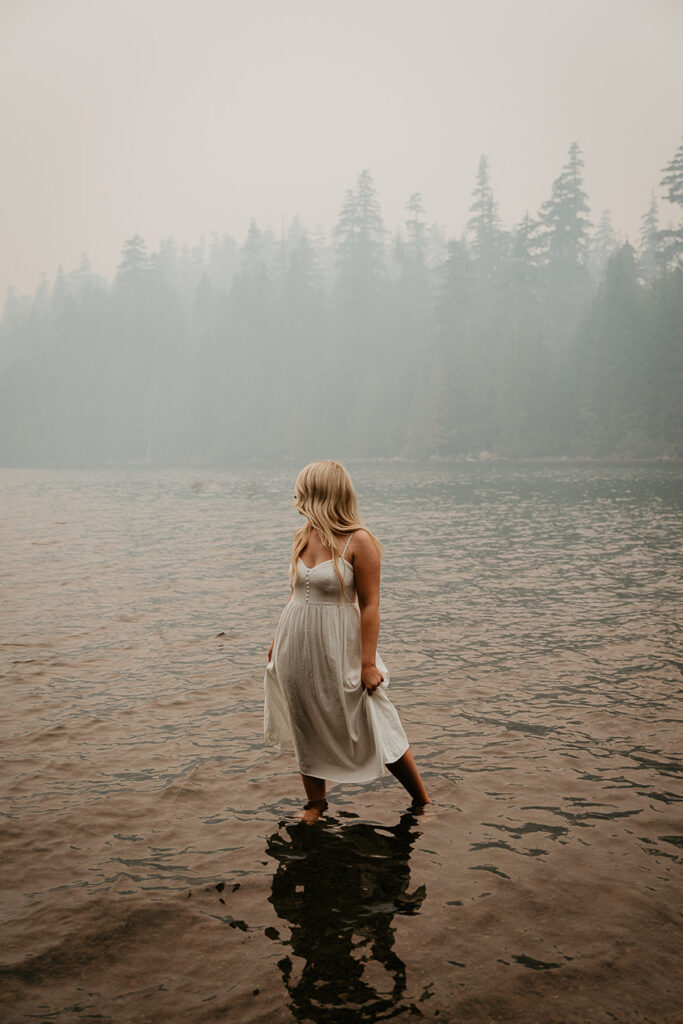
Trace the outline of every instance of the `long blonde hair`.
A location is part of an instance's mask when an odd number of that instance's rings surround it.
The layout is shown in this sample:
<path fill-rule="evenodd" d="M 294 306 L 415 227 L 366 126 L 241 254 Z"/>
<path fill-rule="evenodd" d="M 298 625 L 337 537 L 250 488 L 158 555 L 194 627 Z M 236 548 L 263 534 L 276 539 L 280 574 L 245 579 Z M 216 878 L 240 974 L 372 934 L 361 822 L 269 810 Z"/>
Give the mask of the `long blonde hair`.
<path fill-rule="evenodd" d="M 363 524 L 359 518 L 355 492 L 349 475 L 343 465 L 332 460 L 308 463 L 296 477 L 294 506 L 306 519 L 306 524 L 294 535 L 290 571 L 290 580 L 293 586 L 297 576 L 298 558 L 308 543 L 312 530 L 316 529 L 324 546 L 331 550 L 334 570 L 339 580 L 342 593 L 344 593 L 345 582 L 339 564 L 340 558 L 333 533 L 351 535 L 359 529 L 366 529 L 381 558 L 384 546 Z"/>

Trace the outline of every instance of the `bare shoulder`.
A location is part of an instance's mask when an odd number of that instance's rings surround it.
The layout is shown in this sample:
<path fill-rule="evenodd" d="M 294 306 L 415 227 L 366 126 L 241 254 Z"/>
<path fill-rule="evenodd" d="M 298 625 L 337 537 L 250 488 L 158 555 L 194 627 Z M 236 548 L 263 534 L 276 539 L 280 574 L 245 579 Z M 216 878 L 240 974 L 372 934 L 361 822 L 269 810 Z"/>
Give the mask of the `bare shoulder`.
<path fill-rule="evenodd" d="M 354 557 L 358 556 L 363 560 L 370 559 L 379 561 L 379 556 L 375 545 L 371 536 L 367 530 L 363 529 L 359 529 L 354 531 L 352 540 L 350 546 L 353 552 Z"/>
<path fill-rule="evenodd" d="M 368 531 L 362 527 L 353 532 L 352 537 L 352 542 L 355 546 L 364 547 L 374 547 L 372 540 Z"/>

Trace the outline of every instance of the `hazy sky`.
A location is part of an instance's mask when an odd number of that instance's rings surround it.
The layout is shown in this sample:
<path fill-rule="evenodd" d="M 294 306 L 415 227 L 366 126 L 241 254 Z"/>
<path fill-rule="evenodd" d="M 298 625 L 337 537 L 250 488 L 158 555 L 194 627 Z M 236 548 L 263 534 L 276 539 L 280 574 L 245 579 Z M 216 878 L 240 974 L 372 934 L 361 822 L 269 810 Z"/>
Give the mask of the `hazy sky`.
<path fill-rule="evenodd" d="M 344 193 L 364 167 L 372 173 L 388 228 L 403 221 L 405 201 L 414 190 L 422 193 L 427 215 L 450 234 L 462 232 L 480 153 L 490 156 L 492 181 L 506 227 L 546 199 L 572 140 L 580 142 L 586 164 L 586 184 L 594 220 L 608 206 L 618 231 L 636 241 L 640 218 L 683 134 L 683 0 L 183 0 L 0 0 L 0 122 L 2 126 L 0 268 L 0 299 L 8 284 L 33 292 L 43 270 L 52 278 L 59 263 L 72 270 L 85 249 L 96 271 L 109 277 L 117 264 L 122 240 L 138 231 L 153 250 L 166 235 L 194 245 L 201 234 L 226 230 L 242 244 L 250 217 L 277 228 L 298 213 L 309 227 L 334 225 Z"/>

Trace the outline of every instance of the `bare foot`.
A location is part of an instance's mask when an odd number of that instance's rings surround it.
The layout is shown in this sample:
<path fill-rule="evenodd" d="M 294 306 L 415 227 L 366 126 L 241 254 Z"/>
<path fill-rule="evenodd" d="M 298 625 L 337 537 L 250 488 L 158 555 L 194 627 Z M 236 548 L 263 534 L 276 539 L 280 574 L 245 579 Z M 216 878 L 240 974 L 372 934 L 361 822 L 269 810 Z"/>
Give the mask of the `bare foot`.
<path fill-rule="evenodd" d="M 412 798 L 415 805 L 423 805 L 430 802 L 429 798 L 417 768 L 411 749 L 409 747 L 396 762 L 387 763 L 386 767 L 406 789 Z"/>
<path fill-rule="evenodd" d="M 304 807 L 303 811 L 298 813 L 296 817 L 300 819 L 303 823 L 311 825 L 318 821 L 328 806 L 327 801 L 323 799 L 309 801 Z"/>
<path fill-rule="evenodd" d="M 410 808 L 412 813 L 417 816 L 421 816 L 426 814 L 431 816 L 432 814 L 436 813 L 433 809 L 433 805 L 431 800 L 427 797 L 426 801 L 421 801 L 413 800 Z"/>

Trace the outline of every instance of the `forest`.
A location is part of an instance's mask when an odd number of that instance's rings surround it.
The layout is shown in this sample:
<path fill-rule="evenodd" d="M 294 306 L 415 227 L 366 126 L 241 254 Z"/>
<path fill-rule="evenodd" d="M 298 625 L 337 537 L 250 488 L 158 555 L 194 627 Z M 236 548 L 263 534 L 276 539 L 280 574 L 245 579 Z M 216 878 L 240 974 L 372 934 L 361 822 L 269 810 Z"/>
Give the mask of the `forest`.
<path fill-rule="evenodd" d="M 43 280 L 32 297 L 9 288 L 0 325 L 0 465 L 14 466 L 230 465 L 249 460 L 336 458 L 681 458 L 683 435 L 683 221 L 662 227 L 655 188 L 634 241 L 620 239 L 606 210 L 593 223 L 585 187 L 582 150 L 574 141 L 545 202 L 510 228 L 501 224 L 487 156 L 480 157 L 465 229 L 451 238 L 426 214 L 420 193 L 408 197 L 402 227 L 387 231 L 373 177 L 364 169 L 343 198 L 333 230 L 308 229 L 298 217 L 276 231 L 252 220 L 244 244 L 218 232 L 191 248 L 167 237 L 152 253 L 138 234 L 125 241 L 116 275 L 110 283 L 92 271 L 86 253 L 77 268 Z M 660 174 L 661 197 L 677 211 L 683 209 L 683 144 Z"/>

